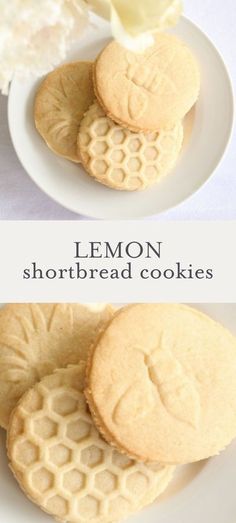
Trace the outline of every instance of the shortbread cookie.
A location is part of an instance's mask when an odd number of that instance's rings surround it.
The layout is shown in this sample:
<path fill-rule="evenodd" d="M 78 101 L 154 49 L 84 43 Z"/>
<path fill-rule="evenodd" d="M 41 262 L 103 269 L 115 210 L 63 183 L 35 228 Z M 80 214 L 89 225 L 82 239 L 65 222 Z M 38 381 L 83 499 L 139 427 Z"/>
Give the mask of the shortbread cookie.
<path fill-rule="evenodd" d="M 136 54 L 129 51 L 116 42 L 110 43 L 102 52 L 97 59 L 94 69 L 94 87 L 97 98 L 107 114 L 118 123 L 134 131 L 156 131 L 172 128 L 178 121 L 182 119 L 195 103 L 198 97 L 200 89 L 200 75 L 197 62 L 191 51 L 181 40 L 170 34 L 158 33 L 153 47 L 149 47 L 143 54 Z"/>
<path fill-rule="evenodd" d="M 81 359 L 85 360 L 91 345 L 96 339 L 97 335 L 114 313 L 112 307 L 102 305 L 92 306 L 76 304 L 9 304 L 0 310 L 0 425 L 5 428 L 8 424 L 10 413 L 23 393 L 31 387 L 45 375 L 50 374 L 55 368 L 66 366 L 70 363 L 75 364 Z"/>
<path fill-rule="evenodd" d="M 78 137 L 78 148 L 80 152 L 82 162 L 87 172 L 99 182 L 113 189 L 131 191 L 145 189 L 158 181 L 172 169 L 177 161 L 183 140 L 183 126 L 180 121 L 172 130 L 148 133 L 134 133 L 121 127 L 106 116 L 102 109 L 96 101 L 89 109 L 82 120 Z"/>
<path fill-rule="evenodd" d="M 77 138 L 80 122 L 84 114 L 95 98 L 92 81 L 92 63 L 88 62 L 74 62 L 68 63 L 56 69 L 47 76 L 41 84 L 36 96 L 34 109 L 35 123 L 37 129 L 47 144 L 50 149 L 59 155 L 78 163 L 80 160 L 77 147 Z"/>
<path fill-rule="evenodd" d="M 222 326 L 200 312 L 187 306 L 171 304 L 139 304 L 129 306 L 119 311 L 111 321 L 101 337 L 89 361 L 87 390 L 86 395 L 97 425 L 106 439 L 129 455 L 145 461 L 178 464 L 197 461 L 215 455 L 230 443 L 236 435 L 236 339 Z"/>
<path fill-rule="evenodd" d="M 166 487 L 173 475 L 173 467 L 156 465 L 150 466 L 135 462 L 120 454 L 103 440 L 94 425 L 84 398 L 85 362 L 77 366 L 71 366 L 66 369 L 57 370 L 54 374 L 46 377 L 32 389 L 25 394 L 13 412 L 8 431 L 8 453 L 12 470 L 21 487 L 30 499 L 44 510 L 60 520 L 76 523 L 108 523 L 119 520 L 138 510 L 155 499 Z"/>

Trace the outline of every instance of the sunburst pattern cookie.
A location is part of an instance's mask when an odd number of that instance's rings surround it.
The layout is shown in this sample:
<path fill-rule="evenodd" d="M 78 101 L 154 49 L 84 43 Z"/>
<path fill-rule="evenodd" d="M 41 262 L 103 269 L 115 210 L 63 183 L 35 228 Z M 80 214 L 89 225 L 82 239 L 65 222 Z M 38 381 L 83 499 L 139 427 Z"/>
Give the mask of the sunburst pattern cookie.
<path fill-rule="evenodd" d="M 47 144 L 49 148 L 59 155 L 75 162 L 80 162 L 79 153 L 77 147 L 77 138 L 80 122 L 84 114 L 95 98 L 92 81 L 92 63 L 88 62 L 74 62 L 68 63 L 56 69 L 45 78 L 41 84 L 36 95 L 35 101 L 34 112 L 35 124 L 37 129 Z"/>
<path fill-rule="evenodd" d="M 172 130 L 155 133 L 134 133 L 121 127 L 110 119 L 96 101 L 89 109 L 82 120 L 78 136 L 78 148 L 80 152 L 81 160 L 87 172 L 99 182 L 113 189 L 131 191 L 145 189 L 158 181 L 171 170 L 177 161 L 183 140 L 183 124 L 179 121 Z"/>
<path fill-rule="evenodd" d="M 8 432 L 8 453 L 11 467 L 21 487 L 30 498 L 44 510 L 60 520 L 75 523 L 110 523 L 126 517 L 151 502 L 165 489 L 173 475 L 173 467 L 156 465 L 150 466 L 136 462 L 120 454 L 103 440 L 94 425 L 83 394 L 85 374 L 85 363 L 59 370 L 52 375 L 46 377 L 32 389 L 23 396 L 12 415 Z"/>
<path fill-rule="evenodd" d="M 23 393 L 31 387 L 44 376 L 51 373 L 54 369 L 66 366 L 70 363 L 74 364 L 86 358 L 91 345 L 95 341 L 98 334 L 113 314 L 113 309 L 109 306 L 101 306 L 93 307 L 77 304 L 9 304 L 0 310 L 0 425 L 6 429 L 10 414 Z"/>
<path fill-rule="evenodd" d="M 94 65 L 94 87 L 97 98 L 107 114 L 118 123 L 134 131 L 156 131 L 172 128 L 178 121 L 182 119 L 195 103 L 198 97 L 200 89 L 200 76 L 198 64 L 190 49 L 180 40 L 175 36 L 165 33 L 158 33 L 154 45 L 141 54 L 132 53 L 113 40 L 99 55 Z"/>
<path fill-rule="evenodd" d="M 146 461 L 179 464 L 201 460 L 217 454 L 227 446 L 236 435 L 236 339 L 222 326 L 198 311 L 184 305 L 166 304 L 139 304 L 129 306 L 117 312 L 100 338 L 89 361 L 86 395 L 96 423 L 105 438 L 119 449 L 136 458 Z"/>

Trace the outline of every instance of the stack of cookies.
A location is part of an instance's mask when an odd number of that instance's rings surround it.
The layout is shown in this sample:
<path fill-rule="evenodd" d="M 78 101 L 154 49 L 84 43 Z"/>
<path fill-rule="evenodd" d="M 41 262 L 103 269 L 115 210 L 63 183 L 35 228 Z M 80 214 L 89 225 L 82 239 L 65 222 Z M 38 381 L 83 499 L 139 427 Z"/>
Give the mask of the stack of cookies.
<path fill-rule="evenodd" d="M 148 464 L 140 463 L 119 452 L 105 441 L 96 427 L 86 402 L 84 391 L 86 384 L 86 367 L 90 349 L 98 343 L 98 339 L 115 314 L 112 306 L 89 306 L 77 304 L 15 304 L 4 307 L 0 312 L 0 425 L 7 430 L 7 446 L 11 469 L 19 484 L 27 496 L 44 510 L 59 520 L 77 523 L 108 523 L 122 519 L 137 511 L 154 500 L 168 485 L 173 475 L 173 466 L 157 464 Z"/>
<path fill-rule="evenodd" d="M 115 311 L 110 306 L 94 307 L 76 304 L 7 305 L 0 313 L 0 424 L 8 430 L 7 443 L 10 466 L 19 484 L 29 498 L 47 512 L 61 521 L 77 523 L 110 523 L 123 519 L 153 502 L 167 486 L 172 478 L 175 465 L 197 461 L 218 454 L 236 435 L 236 340 L 225 328 L 197 310 L 181 305 L 141 304 L 131 305 Z"/>
<path fill-rule="evenodd" d="M 113 189 L 131 191 L 144 189 L 154 184 L 171 171 L 177 161 L 183 142 L 183 119 L 196 102 L 200 91 L 200 76 L 197 62 L 189 48 L 180 40 L 171 34 L 159 33 L 156 37 L 155 44 L 142 54 L 136 54 L 124 48 L 114 41 L 105 47 L 94 63 L 86 62 L 76 62 L 63 65 L 48 75 L 39 88 L 35 101 L 35 123 L 37 129 L 51 150 L 64 157 L 75 162 L 82 162 L 86 172 L 99 182 Z"/>

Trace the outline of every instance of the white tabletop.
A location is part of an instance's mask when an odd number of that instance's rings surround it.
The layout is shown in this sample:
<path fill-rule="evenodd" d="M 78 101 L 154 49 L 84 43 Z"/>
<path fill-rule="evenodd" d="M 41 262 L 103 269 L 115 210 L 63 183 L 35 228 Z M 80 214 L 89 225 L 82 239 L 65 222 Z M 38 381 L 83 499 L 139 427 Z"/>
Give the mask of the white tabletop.
<path fill-rule="evenodd" d="M 82 219 L 82 217 L 65 209 L 50 199 L 33 183 L 20 164 L 14 151 L 9 134 L 7 120 L 7 98 L 0 95 L 0 219 L 12 220 L 17 219 L 50 219 L 60 220 Z M 235 131 L 230 147 L 224 160 L 209 183 L 190 199 L 175 209 L 160 215 L 154 219 L 179 220 L 193 219 L 208 220 L 232 220 L 236 218 L 236 133 Z M 234 85 L 236 85 L 236 64 L 235 41 L 236 11 L 235 0 L 189 0 L 185 0 L 185 14 L 201 27 L 213 41 L 222 54 L 231 74 Z"/>

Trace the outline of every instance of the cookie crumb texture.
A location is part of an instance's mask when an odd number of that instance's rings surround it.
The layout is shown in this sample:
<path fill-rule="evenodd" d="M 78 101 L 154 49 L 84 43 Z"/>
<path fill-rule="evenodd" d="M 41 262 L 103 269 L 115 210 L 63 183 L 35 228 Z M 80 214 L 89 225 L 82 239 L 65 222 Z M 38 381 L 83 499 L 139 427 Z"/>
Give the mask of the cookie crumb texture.
<path fill-rule="evenodd" d="M 85 374 L 85 362 L 77 366 L 72 366 L 57 371 L 52 375 L 45 378 L 23 397 L 13 413 L 8 433 L 8 452 L 12 469 L 21 487 L 30 498 L 43 509 L 61 521 L 101 523 L 109 523 L 123 518 L 152 502 L 167 486 L 173 475 L 173 467 L 157 465 L 149 466 L 134 461 L 119 453 L 102 439 L 94 425 L 83 394 Z"/>
<path fill-rule="evenodd" d="M 78 137 L 78 149 L 84 166 L 88 173 L 101 183 L 113 189 L 130 191 L 143 190 L 157 182 L 172 169 L 177 161 L 183 140 L 183 126 L 180 121 L 173 129 L 168 131 L 141 133 L 134 133 L 114 123 L 104 112 L 98 103 L 94 103 L 89 109 L 82 120 Z"/>

